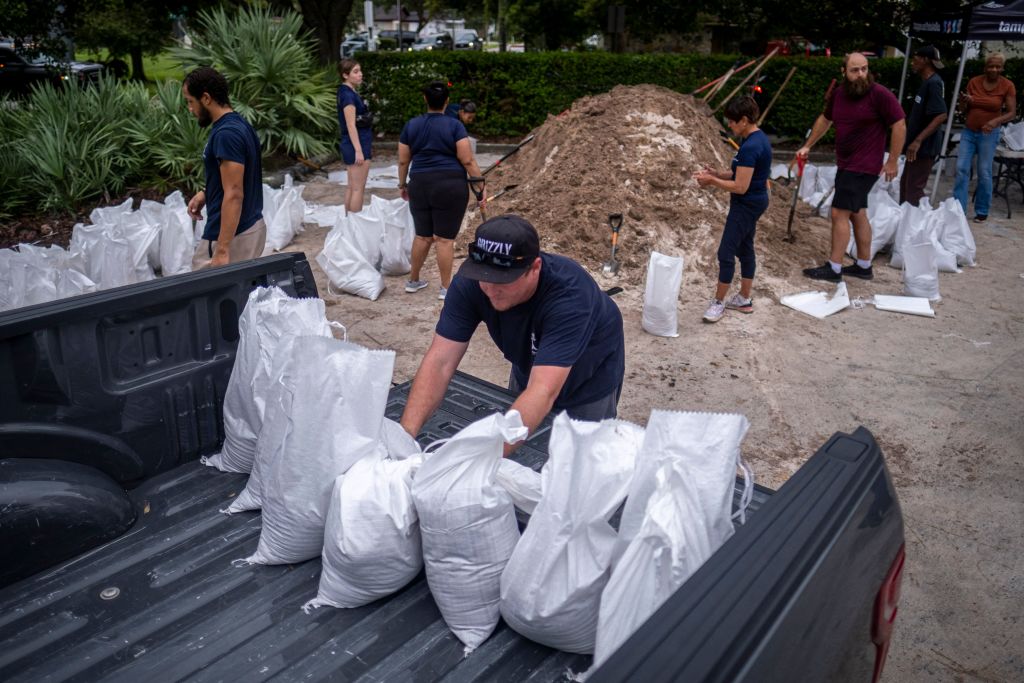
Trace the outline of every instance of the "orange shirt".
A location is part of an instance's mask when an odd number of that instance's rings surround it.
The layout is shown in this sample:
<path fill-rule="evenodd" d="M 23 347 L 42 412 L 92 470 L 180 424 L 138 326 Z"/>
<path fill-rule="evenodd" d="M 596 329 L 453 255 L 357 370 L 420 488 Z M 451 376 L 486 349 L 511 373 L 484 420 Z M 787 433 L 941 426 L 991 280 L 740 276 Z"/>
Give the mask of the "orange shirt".
<path fill-rule="evenodd" d="M 989 121 L 1003 114 L 1004 106 L 1008 97 L 1015 94 L 1015 85 L 1008 79 L 1000 75 L 994 89 L 989 90 L 984 86 L 985 76 L 981 75 L 970 79 L 967 86 L 967 94 L 973 99 L 967 114 L 966 127 L 976 132 L 981 132 L 984 125 Z"/>

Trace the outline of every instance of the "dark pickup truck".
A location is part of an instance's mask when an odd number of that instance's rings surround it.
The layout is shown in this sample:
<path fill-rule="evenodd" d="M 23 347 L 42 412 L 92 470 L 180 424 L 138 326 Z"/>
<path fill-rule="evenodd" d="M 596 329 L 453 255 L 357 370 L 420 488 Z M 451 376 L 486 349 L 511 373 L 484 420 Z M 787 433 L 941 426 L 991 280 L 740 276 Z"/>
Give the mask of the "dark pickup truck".
<path fill-rule="evenodd" d="M 591 667 L 591 657 L 558 652 L 524 639 L 503 624 L 469 657 L 439 615 L 423 575 L 393 596 L 356 610 L 322 608 L 305 615 L 299 607 L 317 593 L 320 560 L 285 566 L 235 566 L 231 561 L 251 554 L 261 533 L 259 513 L 218 514 L 245 485 L 245 476 L 221 473 L 198 463 L 200 455 L 216 451 L 223 437 L 222 404 L 237 347 L 239 313 L 253 287 L 276 284 L 294 296 L 317 296 L 310 266 L 302 254 L 285 254 L 0 313 L 0 680 L 7 681 L 350 681 L 556 681 Z M 745 523 L 588 681 L 868 681 L 880 677 L 895 617 L 903 562 L 903 527 L 900 508 L 879 447 L 866 429 L 834 434 L 776 493 L 758 486 Z M 420 438 L 424 443 L 451 434 L 482 415 L 507 408 L 513 397 L 505 390 L 460 373 Z M 546 459 L 548 429 L 545 425 L 516 453 L 516 459 L 538 470 Z M 386 414 L 400 415 L 409 385 L 394 386 Z"/>

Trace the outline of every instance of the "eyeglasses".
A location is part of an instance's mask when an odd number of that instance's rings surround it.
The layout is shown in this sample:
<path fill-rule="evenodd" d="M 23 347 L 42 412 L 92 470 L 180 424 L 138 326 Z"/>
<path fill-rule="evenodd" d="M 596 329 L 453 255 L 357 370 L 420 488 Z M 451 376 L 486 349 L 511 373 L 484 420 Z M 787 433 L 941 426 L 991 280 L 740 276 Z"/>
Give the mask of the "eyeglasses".
<path fill-rule="evenodd" d="M 469 254 L 475 263 L 495 266 L 506 269 L 526 267 L 525 258 L 521 256 L 515 257 L 508 257 L 481 250 L 474 244 L 469 245 Z"/>

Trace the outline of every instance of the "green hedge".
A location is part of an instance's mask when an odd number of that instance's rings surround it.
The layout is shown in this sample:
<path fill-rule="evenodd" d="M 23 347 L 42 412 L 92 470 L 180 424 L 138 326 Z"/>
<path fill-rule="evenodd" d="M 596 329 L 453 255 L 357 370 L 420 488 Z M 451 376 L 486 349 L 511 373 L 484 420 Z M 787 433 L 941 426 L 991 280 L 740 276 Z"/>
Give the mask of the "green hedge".
<path fill-rule="evenodd" d="M 452 101 L 469 96 L 480 106 L 473 133 L 484 137 L 522 135 L 545 120 L 547 115 L 560 113 L 582 96 L 605 92 L 619 84 L 652 83 L 687 93 L 725 72 L 737 57 L 733 55 L 629 54 L 559 52 L 514 54 L 462 52 L 426 52 L 410 53 L 379 52 L 358 54 L 365 74 L 364 94 L 379 116 L 378 131 L 397 133 L 408 119 L 424 111 L 420 89 L 429 80 L 440 79 L 452 82 Z M 839 77 L 841 58 L 774 58 L 764 67 L 762 84 L 768 101 L 793 65 L 798 69 L 770 113 L 766 125 L 785 135 L 802 136 L 822 109 L 824 93 L 832 77 Z M 898 92 L 903 60 L 899 59 L 875 59 L 870 64 L 877 80 Z M 1024 59 L 1008 61 L 1005 75 L 1024 87 Z M 956 64 L 948 64 L 943 74 L 947 81 L 947 92 L 951 93 L 956 74 Z M 968 62 L 964 78 L 982 73 L 981 60 Z M 905 96 L 907 107 L 918 83 L 910 73 Z M 724 89 L 727 93 L 742 80 L 738 75 Z"/>

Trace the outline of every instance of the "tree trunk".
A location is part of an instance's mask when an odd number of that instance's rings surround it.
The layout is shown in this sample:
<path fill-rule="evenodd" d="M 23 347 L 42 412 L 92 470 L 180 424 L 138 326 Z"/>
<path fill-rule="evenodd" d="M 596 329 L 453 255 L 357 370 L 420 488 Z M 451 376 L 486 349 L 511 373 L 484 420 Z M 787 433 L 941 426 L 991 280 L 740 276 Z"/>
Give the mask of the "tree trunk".
<path fill-rule="evenodd" d="M 136 81 L 142 82 L 146 81 L 146 76 L 144 70 L 143 55 L 141 46 L 133 46 L 130 50 L 130 54 L 132 65 L 132 79 Z"/>
<path fill-rule="evenodd" d="M 353 0 L 299 0 L 299 5 L 303 18 L 304 27 L 311 32 L 316 42 L 318 54 L 321 63 L 326 65 L 338 61 L 340 57 L 340 45 L 343 39 L 344 26 L 353 5 Z"/>

